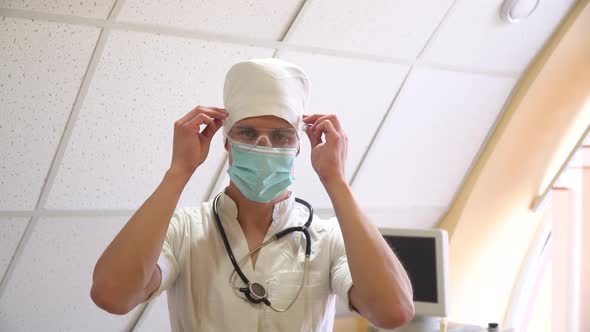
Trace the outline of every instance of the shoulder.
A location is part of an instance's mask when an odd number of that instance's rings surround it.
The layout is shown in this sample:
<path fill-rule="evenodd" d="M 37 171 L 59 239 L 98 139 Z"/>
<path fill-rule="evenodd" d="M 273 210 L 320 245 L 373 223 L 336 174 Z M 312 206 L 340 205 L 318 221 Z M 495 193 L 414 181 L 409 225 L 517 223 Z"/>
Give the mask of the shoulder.
<path fill-rule="evenodd" d="M 201 225 L 208 219 L 212 218 L 212 207 L 211 202 L 207 201 L 195 206 L 179 207 L 175 209 L 172 215 L 171 220 L 171 225 L 180 228 L 192 228 L 196 226 Z"/>
<path fill-rule="evenodd" d="M 310 235 L 318 239 L 324 239 L 329 241 L 336 236 L 337 237 L 341 233 L 340 226 L 336 217 L 334 216 L 331 217 L 321 216 L 314 214 L 310 228 Z M 298 207 L 299 212 L 299 220 L 306 220 L 309 214 L 306 208 L 302 206 Z"/>

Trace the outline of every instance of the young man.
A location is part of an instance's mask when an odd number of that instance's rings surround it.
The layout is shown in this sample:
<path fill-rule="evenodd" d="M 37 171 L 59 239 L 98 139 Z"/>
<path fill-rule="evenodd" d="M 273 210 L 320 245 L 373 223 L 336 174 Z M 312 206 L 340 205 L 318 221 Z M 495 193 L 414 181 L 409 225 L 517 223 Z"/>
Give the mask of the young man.
<path fill-rule="evenodd" d="M 227 74 L 224 87 L 224 109 L 198 106 L 175 123 L 172 162 L 160 185 L 128 222 L 103 253 L 95 267 L 91 297 L 98 306 L 111 313 L 123 314 L 167 289 L 172 331 L 332 331 L 335 307 L 334 294 L 341 296 L 350 306 L 377 327 L 394 328 L 409 322 L 414 312 L 411 285 L 404 269 L 377 229 L 362 212 L 347 182 L 344 169 L 347 152 L 347 138 L 336 115 L 303 115 L 309 102 L 309 80 L 298 66 L 276 59 L 261 59 L 236 63 Z M 230 185 L 213 200 L 189 208 L 175 209 L 184 186 L 206 158 L 212 137 L 222 126 L 229 157 Z M 321 220 L 312 213 L 307 203 L 297 200 L 287 188 L 293 181 L 293 163 L 304 135 L 310 139 L 312 164 L 332 202 L 336 215 L 333 220 Z"/>

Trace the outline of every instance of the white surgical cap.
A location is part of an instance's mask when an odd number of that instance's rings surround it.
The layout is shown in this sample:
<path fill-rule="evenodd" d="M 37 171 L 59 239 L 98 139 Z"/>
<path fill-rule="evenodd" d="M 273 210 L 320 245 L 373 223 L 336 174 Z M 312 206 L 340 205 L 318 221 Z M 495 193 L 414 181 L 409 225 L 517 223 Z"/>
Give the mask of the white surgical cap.
<path fill-rule="evenodd" d="M 224 87 L 224 106 L 229 114 L 225 121 L 224 126 L 227 132 L 239 120 L 250 117 L 268 115 L 276 116 L 289 122 L 293 127 L 298 128 L 302 122 L 302 116 L 308 105 L 310 88 L 309 79 L 302 69 L 291 63 L 275 58 L 255 59 L 237 63 L 232 66 L 226 75 Z"/>

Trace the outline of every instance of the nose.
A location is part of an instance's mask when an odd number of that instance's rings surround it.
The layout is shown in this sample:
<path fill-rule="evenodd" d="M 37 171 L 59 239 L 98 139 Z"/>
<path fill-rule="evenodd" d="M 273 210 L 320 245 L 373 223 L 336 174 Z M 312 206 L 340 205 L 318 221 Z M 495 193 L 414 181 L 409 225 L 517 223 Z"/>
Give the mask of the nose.
<path fill-rule="evenodd" d="M 266 135 L 263 135 L 259 136 L 256 142 L 257 147 L 258 146 L 261 146 L 272 147 L 272 144 L 268 136 Z"/>

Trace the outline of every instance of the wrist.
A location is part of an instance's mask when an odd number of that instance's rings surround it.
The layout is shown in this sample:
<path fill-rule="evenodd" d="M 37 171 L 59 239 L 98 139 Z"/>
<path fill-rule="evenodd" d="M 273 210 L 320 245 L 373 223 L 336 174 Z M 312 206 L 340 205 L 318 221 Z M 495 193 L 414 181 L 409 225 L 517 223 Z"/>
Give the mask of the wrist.
<path fill-rule="evenodd" d="M 181 189 L 183 189 L 190 179 L 192 175 L 192 173 L 185 172 L 177 169 L 171 168 L 169 168 L 165 173 L 163 181 L 172 183 L 176 185 L 181 187 Z"/>
<path fill-rule="evenodd" d="M 331 193 L 340 192 L 344 190 L 350 190 L 350 188 L 348 182 L 344 177 L 338 176 L 339 177 L 334 177 L 321 179 L 321 181 L 328 194 L 331 195 Z"/>

